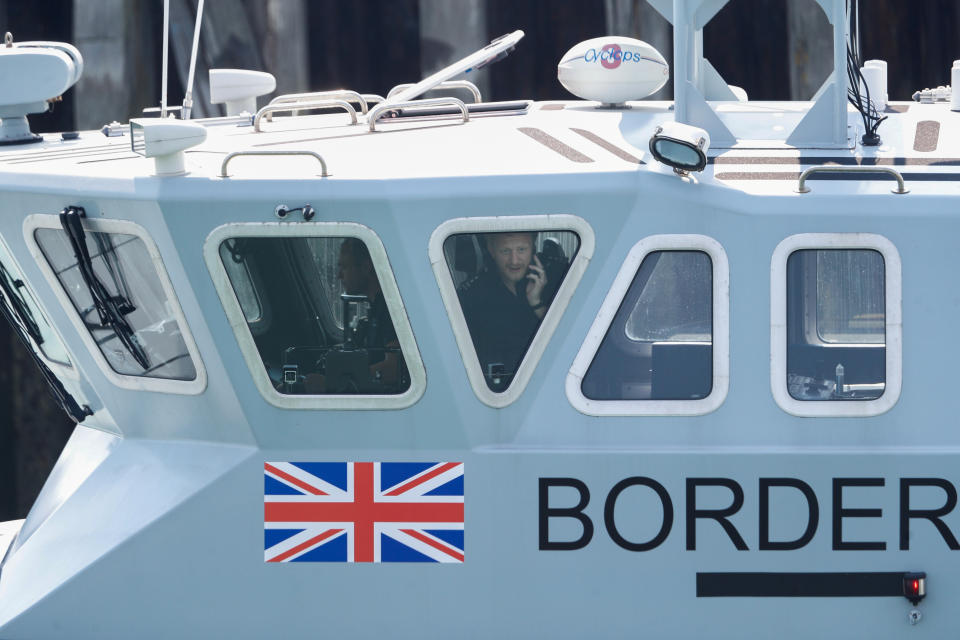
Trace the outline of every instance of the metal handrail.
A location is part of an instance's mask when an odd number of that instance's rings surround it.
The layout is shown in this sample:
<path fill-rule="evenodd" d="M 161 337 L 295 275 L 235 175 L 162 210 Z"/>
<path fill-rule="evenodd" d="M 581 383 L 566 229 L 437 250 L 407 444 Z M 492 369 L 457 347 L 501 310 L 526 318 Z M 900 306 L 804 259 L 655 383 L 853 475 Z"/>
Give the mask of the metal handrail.
<path fill-rule="evenodd" d="M 474 103 L 478 103 L 482 102 L 482 97 L 479 88 L 472 82 L 465 80 L 452 80 L 442 82 L 430 89 L 429 91 L 434 91 L 446 89 L 464 89 L 470 92 L 474 99 Z M 414 83 L 405 83 L 394 86 L 387 95 L 387 99 L 400 92 L 414 86 Z"/>
<path fill-rule="evenodd" d="M 904 180 L 900 172 L 890 167 L 872 166 L 842 167 L 844 166 L 819 166 L 809 168 L 801 173 L 797 189 L 797 193 L 807 193 L 811 191 L 805 184 L 810 175 L 817 173 L 884 173 L 890 175 L 896 179 L 898 186 L 896 189 L 891 189 L 892 193 L 899 194 L 909 193 L 909 189 L 906 188 Z"/>
<path fill-rule="evenodd" d="M 371 109 L 368 115 L 369 129 L 371 132 L 375 131 L 375 122 L 387 112 L 402 108 L 434 106 L 455 106 L 461 110 L 463 117 L 463 123 L 468 122 L 470 118 L 468 109 L 464 103 L 459 99 L 448 97 L 425 99 L 394 103 L 387 102 L 379 105 Z"/>
<path fill-rule="evenodd" d="M 289 103 L 270 105 L 265 106 L 258 111 L 254 119 L 254 126 L 255 132 L 260 132 L 260 122 L 264 116 L 283 111 L 293 111 L 337 107 L 342 108 L 348 112 L 354 125 L 358 123 L 357 114 L 353 106 L 343 100 L 327 100 L 325 101 L 303 103 Z"/>
<path fill-rule="evenodd" d="M 248 150 L 246 151 L 238 151 L 229 153 L 224 159 L 221 168 L 219 177 L 224 178 L 230 177 L 227 172 L 227 168 L 230 162 L 235 158 L 241 156 L 310 156 L 315 158 L 320 163 L 322 171 L 320 177 L 329 177 L 327 166 L 325 160 L 316 152 L 304 150 Z"/>
<path fill-rule="evenodd" d="M 280 95 L 269 102 L 270 105 L 305 102 L 309 102 L 328 99 L 337 99 L 359 103 L 362 115 L 368 113 L 368 103 L 365 96 L 355 91 L 343 89 L 325 91 L 289 94 Z M 268 121 L 273 120 L 269 116 Z"/>

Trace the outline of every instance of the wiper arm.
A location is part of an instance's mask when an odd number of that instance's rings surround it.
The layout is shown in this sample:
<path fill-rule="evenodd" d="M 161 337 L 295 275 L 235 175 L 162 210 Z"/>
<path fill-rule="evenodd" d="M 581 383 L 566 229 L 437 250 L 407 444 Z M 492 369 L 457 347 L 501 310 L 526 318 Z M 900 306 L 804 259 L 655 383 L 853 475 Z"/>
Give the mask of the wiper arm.
<path fill-rule="evenodd" d="M 78 268 L 90 294 L 100 319 L 100 326 L 105 327 L 109 326 L 139 365 L 145 370 L 150 368 L 148 356 L 138 343 L 134 331 L 125 317 L 137 308 L 121 295 L 111 296 L 105 286 L 94 272 L 93 263 L 86 245 L 86 237 L 80 219 L 86 216 L 83 208 L 71 206 L 64 209 L 60 214 L 61 226 L 67 235 L 75 254 Z"/>
<path fill-rule="evenodd" d="M 41 345 L 44 341 L 38 324 L 31 311 L 17 290 L 25 285 L 21 280 L 13 278 L 4 264 L 0 262 L 0 298 L 5 298 L 15 314 L 37 346 Z"/>
<path fill-rule="evenodd" d="M 8 295 L 9 288 L 3 277 L 0 277 L 0 314 L 6 319 L 34 362 L 38 366 L 53 395 L 72 420 L 79 424 L 88 416 L 93 414 L 88 405 L 81 406 L 65 388 L 60 381 L 38 355 L 27 337 L 21 324 L 16 321 L 13 299 Z M 5 302 L 6 298 L 12 299 L 9 307 Z"/>

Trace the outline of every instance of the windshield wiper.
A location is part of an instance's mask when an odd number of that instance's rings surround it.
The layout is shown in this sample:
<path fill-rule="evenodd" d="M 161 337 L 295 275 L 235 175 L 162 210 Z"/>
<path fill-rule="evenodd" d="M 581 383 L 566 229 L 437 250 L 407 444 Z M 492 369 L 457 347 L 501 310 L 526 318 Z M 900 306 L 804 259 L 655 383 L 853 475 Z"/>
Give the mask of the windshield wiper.
<path fill-rule="evenodd" d="M 38 324 L 32 312 L 18 290 L 25 285 L 21 280 L 13 278 L 4 264 L 0 261 L 0 292 L 7 300 L 12 310 L 37 346 L 41 345 L 44 341 Z"/>
<path fill-rule="evenodd" d="M 81 406 L 65 388 L 60 381 L 38 355 L 24 331 L 24 324 L 18 321 L 16 308 L 15 297 L 10 295 L 5 273 L 0 279 L 0 313 L 8 322 L 16 335 L 40 370 L 54 397 L 72 420 L 79 424 L 88 416 L 93 414 L 88 405 Z M 28 327 L 26 331 L 32 331 Z"/>
<path fill-rule="evenodd" d="M 69 239 L 77 261 L 77 265 L 98 313 L 101 327 L 110 327 L 117 337 L 140 366 L 145 370 L 150 368 L 148 356 L 138 342 L 134 331 L 126 319 L 126 315 L 136 310 L 135 306 L 122 295 L 112 296 L 94 272 L 93 263 L 86 245 L 86 236 L 80 220 L 86 215 L 82 207 L 68 206 L 59 214 L 61 225 Z"/>

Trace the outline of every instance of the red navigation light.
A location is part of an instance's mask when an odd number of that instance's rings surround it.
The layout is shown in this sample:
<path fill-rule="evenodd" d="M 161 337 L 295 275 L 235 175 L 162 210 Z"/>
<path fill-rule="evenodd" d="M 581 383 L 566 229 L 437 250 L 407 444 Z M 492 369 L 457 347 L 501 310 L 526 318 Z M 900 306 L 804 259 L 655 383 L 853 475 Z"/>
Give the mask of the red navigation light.
<path fill-rule="evenodd" d="M 912 604 L 917 605 L 926 596 L 925 582 L 926 574 L 922 572 L 916 572 L 912 573 L 905 573 L 903 577 L 903 594 Z"/>

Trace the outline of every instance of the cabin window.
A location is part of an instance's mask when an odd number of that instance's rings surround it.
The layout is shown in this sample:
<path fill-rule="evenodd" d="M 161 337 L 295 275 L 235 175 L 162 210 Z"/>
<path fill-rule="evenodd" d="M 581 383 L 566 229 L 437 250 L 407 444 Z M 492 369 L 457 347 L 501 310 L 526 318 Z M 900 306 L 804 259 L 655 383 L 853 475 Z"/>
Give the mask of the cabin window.
<path fill-rule="evenodd" d="M 319 395 L 365 394 L 388 395 L 400 394 L 409 389 L 410 381 L 403 354 L 368 249 L 362 239 L 346 237 L 306 238 L 248 238 L 225 240 L 220 253 L 230 243 L 235 247 L 225 265 L 239 257 L 243 266 L 268 269 L 256 272 L 278 309 L 269 328 L 256 338 L 258 350 L 275 389 L 282 394 Z M 250 325 L 254 323 L 243 300 L 253 301 L 260 296 L 252 291 L 250 278 L 228 268 L 231 284 Z"/>
<path fill-rule="evenodd" d="M 801 416 L 870 416 L 885 412 L 897 402 L 901 384 L 900 262 L 896 248 L 883 237 L 870 234 L 802 234 L 785 239 L 776 249 L 771 266 L 771 387 L 778 404 L 789 413 Z"/>
<path fill-rule="evenodd" d="M 219 228 L 211 236 L 208 266 L 225 274 L 228 288 L 217 287 L 229 317 L 241 318 L 246 331 L 235 325 L 240 345 L 262 392 L 274 405 L 292 408 L 364 408 L 409 406 L 422 391 L 425 375 L 382 244 L 368 228 L 349 223 L 322 223 L 293 228 L 288 225 L 233 225 Z"/>
<path fill-rule="evenodd" d="M 704 413 L 718 407 L 726 392 L 728 303 L 726 255 L 716 242 L 702 236 L 653 236 L 638 243 L 625 261 L 570 372 L 567 385 L 568 398 L 578 409 L 590 415 L 687 415 Z"/>
<path fill-rule="evenodd" d="M 516 218 L 453 220 L 434 232 L 431 244 L 431 256 L 472 387 L 483 402 L 495 407 L 506 406 L 521 393 L 581 274 L 590 253 L 584 254 L 587 242 L 584 236 L 590 230 L 581 219 L 570 216 L 525 216 Z"/>
<path fill-rule="evenodd" d="M 40 351 L 47 360 L 69 367 L 71 362 L 66 349 L 58 334 L 53 330 L 46 316 L 39 306 L 18 267 L 4 245 L 0 242 L 0 294 L 7 309 L 10 318 Z"/>
<path fill-rule="evenodd" d="M 790 396 L 799 401 L 854 401 L 873 400 L 883 395 L 885 386 L 885 273 L 883 255 L 872 249 L 807 249 L 792 252 L 787 261 L 787 385 Z"/>
<path fill-rule="evenodd" d="M 173 304 L 165 289 L 144 240 L 137 235 L 86 230 L 84 236 L 89 263 L 82 266 L 83 257 L 78 258 L 65 231 L 61 229 L 39 228 L 33 233 L 43 255 L 103 357 L 113 371 L 124 376 L 190 381 L 197 379 L 197 370 L 188 348 Z"/>
<path fill-rule="evenodd" d="M 707 253 L 696 251 L 655 251 L 645 257 L 582 383 L 583 396 L 595 400 L 677 400 L 706 398 L 712 389 L 712 263 Z"/>
<path fill-rule="evenodd" d="M 527 231 L 452 235 L 444 243 L 444 253 L 454 281 L 458 283 L 457 294 L 468 330 L 479 360 L 485 383 L 491 392 L 500 393 L 509 388 L 526 353 L 560 287 L 579 248 L 580 242 L 575 232 L 550 230 L 542 232 Z"/>

